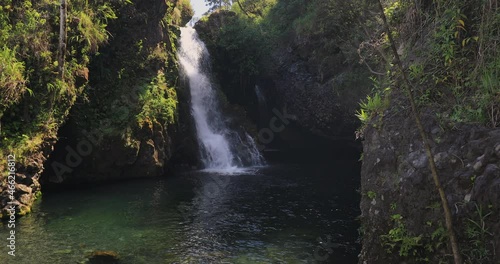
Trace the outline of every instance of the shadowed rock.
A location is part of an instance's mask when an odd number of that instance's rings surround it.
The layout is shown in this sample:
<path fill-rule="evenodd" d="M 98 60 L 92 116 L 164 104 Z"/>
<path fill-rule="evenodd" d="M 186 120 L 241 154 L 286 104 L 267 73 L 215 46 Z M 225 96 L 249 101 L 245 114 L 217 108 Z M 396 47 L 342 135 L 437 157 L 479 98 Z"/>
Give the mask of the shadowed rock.
<path fill-rule="evenodd" d="M 88 264 L 118 264 L 120 263 L 118 254 L 116 252 L 112 251 L 105 251 L 97 250 L 93 252 L 92 252 L 88 258 Z"/>

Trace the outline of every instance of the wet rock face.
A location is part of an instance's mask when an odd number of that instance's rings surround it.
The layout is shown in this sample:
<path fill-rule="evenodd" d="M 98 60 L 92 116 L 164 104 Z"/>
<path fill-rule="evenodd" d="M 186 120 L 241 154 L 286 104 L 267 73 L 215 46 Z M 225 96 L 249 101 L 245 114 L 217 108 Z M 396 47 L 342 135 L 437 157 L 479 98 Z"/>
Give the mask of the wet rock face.
<path fill-rule="evenodd" d="M 39 182 L 40 176 L 44 169 L 43 165 L 47 157 L 52 150 L 55 143 L 56 139 L 52 138 L 48 138 L 40 147 L 40 152 L 36 153 L 29 157 L 26 157 L 27 161 L 25 162 L 26 166 L 22 166 L 20 162 L 16 161 L 15 187 L 15 191 L 12 196 L 9 190 L 8 182 L 4 181 L 0 182 L 0 219 L 9 217 L 9 213 L 8 209 L 13 205 L 15 208 L 15 213 L 18 215 L 24 215 L 30 212 L 33 202 L 37 199 L 40 194 L 41 187 Z"/>
<path fill-rule="evenodd" d="M 146 177 L 154 177 L 163 175 L 172 153 L 172 144 L 167 128 L 158 123 L 155 123 L 150 126 L 145 126 L 138 132 L 139 138 L 126 140 L 118 137 L 105 137 L 99 138 L 91 133 L 87 138 L 70 135 L 80 140 L 67 142 L 61 141 L 56 146 L 56 150 L 51 158 L 46 164 L 46 170 L 42 179 L 43 188 L 56 188 L 61 184 L 73 184 Z M 84 153 L 80 147 L 84 141 L 89 143 L 88 153 Z"/>
<path fill-rule="evenodd" d="M 32 203 L 35 201 L 39 194 L 40 189 L 40 185 L 35 177 L 30 180 L 31 184 L 27 185 L 20 183 L 16 183 L 15 187 L 15 191 L 13 195 L 14 199 L 12 202 L 8 191 L 9 189 L 5 181 L 0 188 L 2 189 L 0 197 L 0 218 L 8 218 L 10 214 L 9 209 L 14 206 L 16 215 L 23 215 L 30 212 Z M 23 180 L 21 179 L 27 177 L 23 174 L 16 174 L 16 182 Z"/>
<path fill-rule="evenodd" d="M 370 86 L 369 80 L 364 70 L 356 65 L 349 65 L 344 63 L 343 55 L 340 51 L 321 54 L 322 47 L 316 47 L 312 42 L 295 40 L 291 42 L 287 48 L 278 50 L 274 53 L 275 71 L 271 74 L 275 87 L 265 87 L 276 91 L 278 105 L 282 108 L 286 108 L 288 113 L 296 117 L 295 121 L 302 126 L 316 134 L 327 138 L 344 137 L 353 137 L 353 133 L 360 124 L 354 114 L 357 110 L 359 101 L 365 96 Z"/>
<path fill-rule="evenodd" d="M 444 225 L 444 217 L 439 197 L 431 176 L 428 159 L 423 148 L 421 139 L 410 113 L 401 112 L 388 118 L 383 118 L 381 127 L 377 129 L 370 127 L 366 130 L 363 146 L 364 150 L 361 180 L 362 190 L 361 208 L 362 212 L 363 246 L 360 263 L 415 263 L 418 257 L 426 257 L 434 264 L 439 260 L 452 261 L 444 254 L 451 252 L 444 246 L 437 247 L 436 235 L 431 235 Z M 433 121 L 433 115 L 423 115 L 424 125 L 430 138 L 433 153 L 441 183 L 445 190 L 452 211 L 455 228 L 463 256 L 467 259 L 478 246 L 472 242 L 478 239 L 471 232 L 474 228 L 471 221 L 483 221 L 488 233 L 484 234 L 484 248 L 489 252 L 489 257 L 481 263 L 494 263 L 500 259 L 498 255 L 493 256 L 493 252 L 500 252 L 500 224 L 498 223 L 500 207 L 500 146 L 500 129 L 491 129 L 473 126 L 464 126 L 454 129 L 443 130 L 439 124 Z M 416 237 L 421 236 L 419 245 L 414 246 L 416 256 L 400 256 L 399 250 L 402 242 L 395 242 L 396 248 L 388 253 L 387 233 L 401 226 L 393 217 L 400 214 L 403 227 L 406 237 Z M 434 251 L 426 250 L 425 246 L 434 247 Z"/>

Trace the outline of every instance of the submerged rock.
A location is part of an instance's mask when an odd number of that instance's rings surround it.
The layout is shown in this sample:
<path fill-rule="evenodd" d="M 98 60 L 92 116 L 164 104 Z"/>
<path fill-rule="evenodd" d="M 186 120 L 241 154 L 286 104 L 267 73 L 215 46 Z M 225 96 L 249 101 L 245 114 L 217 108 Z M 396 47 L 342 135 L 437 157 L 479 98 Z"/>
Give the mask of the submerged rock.
<path fill-rule="evenodd" d="M 97 251 L 92 252 L 88 258 L 88 262 L 86 263 L 93 264 L 116 264 L 120 263 L 118 253 L 113 251 L 107 251 L 95 250 Z"/>

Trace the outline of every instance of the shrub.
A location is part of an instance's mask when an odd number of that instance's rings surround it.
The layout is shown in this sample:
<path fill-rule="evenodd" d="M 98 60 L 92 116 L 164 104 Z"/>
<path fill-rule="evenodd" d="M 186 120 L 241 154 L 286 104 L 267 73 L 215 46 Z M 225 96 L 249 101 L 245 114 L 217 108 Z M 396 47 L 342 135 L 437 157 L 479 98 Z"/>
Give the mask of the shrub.
<path fill-rule="evenodd" d="M 142 107 L 140 112 L 137 116 L 137 122 L 141 127 L 146 123 L 158 122 L 162 124 L 167 123 L 169 124 L 174 123 L 176 114 L 177 104 L 177 96 L 175 88 L 168 87 L 164 73 L 160 71 L 155 79 L 153 79 L 150 84 L 146 86 L 144 93 L 139 97 L 139 102 Z"/>
<path fill-rule="evenodd" d="M 24 63 L 17 60 L 16 55 L 15 49 L 10 49 L 5 45 L 0 52 L 0 94 L 3 94 L 0 98 L 0 118 L 2 115 L 3 110 L 19 100 L 23 94 L 27 89 L 25 85 L 24 70 L 25 70 Z"/>

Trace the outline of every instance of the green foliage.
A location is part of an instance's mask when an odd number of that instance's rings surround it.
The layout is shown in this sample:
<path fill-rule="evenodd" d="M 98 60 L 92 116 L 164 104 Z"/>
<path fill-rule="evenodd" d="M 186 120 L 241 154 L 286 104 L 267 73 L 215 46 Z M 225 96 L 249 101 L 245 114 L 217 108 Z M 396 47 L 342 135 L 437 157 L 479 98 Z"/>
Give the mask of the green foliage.
<path fill-rule="evenodd" d="M 0 93 L 3 95 L 0 98 L 0 116 L 1 118 L 4 109 L 8 107 L 12 104 L 18 102 L 23 94 L 26 90 L 24 72 L 25 68 L 23 62 L 18 61 L 16 57 L 16 51 L 10 49 L 5 45 L 0 52 Z"/>
<path fill-rule="evenodd" d="M 429 253 L 437 252 L 447 245 L 448 239 L 448 234 L 446 228 L 441 225 L 443 224 L 439 224 L 437 228 L 431 233 L 430 238 L 426 235 L 424 240 L 426 241 L 424 244 L 425 251 Z M 429 227 L 433 227 L 434 224 L 430 221 L 426 223 Z"/>
<path fill-rule="evenodd" d="M 140 96 L 139 102 L 142 107 L 141 111 L 137 116 L 138 125 L 142 126 L 146 123 L 151 123 L 158 122 L 162 124 L 166 123 L 170 124 L 174 123 L 177 105 L 177 96 L 175 88 L 168 88 L 164 72 L 159 72 L 156 78 L 155 77 L 146 88 L 144 94 Z"/>
<path fill-rule="evenodd" d="M 365 100 L 359 103 L 360 110 L 356 112 L 356 115 L 361 122 L 364 126 L 368 124 L 371 119 L 377 116 L 382 117 L 385 110 L 389 107 L 390 103 L 389 97 L 391 89 L 387 88 L 383 89 L 383 83 L 375 77 L 371 77 L 373 85 L 373 96 L 367 95 Z"/>
<path fill-rule="evenodd" d="M 130 22 L 130 17 L 119 16 L 115 23 L 121 27 L 113 26 L 115 38 L 121 41 L 113 42 L 112 53 L 106 52 L 99 53 L 94 56 L 90 65 L 91 76 L 89 82 L 92 88 L 87 91 L 86 103 L 73 108 L 74 116 L 83 116 L 87 118 L 78 118 L 78 127 L 85 129 L 92 127 L 100 127 L 99 132 L 104 138 L 111 137 L 121 137 L 126 145 L 133 145 L 137 142 L 144 139 L 144 133 L 140 132 L 142 127 L 151 127 L 156 123 L 164 125 L 176 122 L 176 108 L 177 102 L 176 93 L 178 74 L 178 65 L 176 61 L 176 48 L 179 31 L 177 27 L 176 12 L 180 11 L 182 1 L 168 1 L 166 13 L 159 22 L 164 36 L 163 40 L 157 43 L 146 38 L 143 34 L 131 34 L 127 32 L 137 32 L 145 27 Z M 149 10 L 139 10 L 132 7 L 126 7 L 132 9 L 135 16 L 144 18 L 150 15 Z"/>
<path fill-rule="evenodd" d="M 461 11 L 460 7 L 456 5 L 451 5 L 450 7 L 445 9 L 441 23 L 437 30 L 435 34 L 435 42 L 432 44 L 436 45 L 437 50 L 442 60 L 443 65 L 447 66 L 451 66 L 453 64 L 459 48 L 460 48 L 460 41 L 457 41 L 461 34 L 465 33 L 465 24 L 464 20 L 466 17 Z"/>
<path fill-rule="evenodd" d="M 1 141 L 3 146 L 1 150 L 2 155 L 15 154 L 16 158 L 19 163 L 24 163 L 31 154 L 35 154 L 43 144 L 45 139 L 48 135 L 55 136 L 57 129 L 61 123 L 56 121 L 52 116 L 52 114 L 45 112 L 41 112 L 34 118 L 34 122 L 26 123 L 19 119 L 13 121 L 3 127 Z"/>
<path fill-rule="evenodd" d="M 370 199 L 375 199 L 377 195 L 376 193 L 372 191 L 368 191 L 367 193 L 367 197 Z"/>
<path fill-rule="evenodd" d="M 377 92 L 372 96 L 368 95 L 365 101 L 360 102 L 359 104 L 361 108 L 361 112 L 358 112 L 356 115 L 361 121 L 365 123 L 367 122 L 372 118 L 378 115 L 383 115 L 383 111 L 388 107 L 389 103 L 387 97 L 383 99 L 379 92 Z"/>
<path fill-rule="evenodd" d="M 499 30 L 500 20 L 497 7 L 490 6 L 483 1 L 452 1 L 442 0 L 429 10 L 424 10 L 422 25 L 436 25 L 432 27 L 428 26 L 427 29 L 434 30 L 433 35 L 427 39 L 425 45 L 419 50 L 422 54 L 419 64 L 410 67 L 410 77 L 415 84 L 424 87 L 419 104 L 423 107 L 430 105 L 439 109 L 438 113 L 441 118 L 446 117 L 452 126 L 458 123 L 477 123 L 497 128 L 500 124 L 500 110 L 498 104 L 500 97 L 499 67 L 500 55 L 497 47 L 491 43 L 498 41 L 500 34 Z"/>
<path fill-rule="evenodd" d="M 292 0 L 288 1 L 268 0 L 241 0 L 232 2 L 231 12 L 223 11 L 216 12 L 207 19 L 202 19 L 198 26 L 198 31 L 211 53 L 218 79 L 223 81 L 220 88 L 227 96 L 230 102 L 244 105 L 248 104 L 248 94 L 252 93 L 257 79 L 269 73 L 278 71 L 281 63 L 273 58 L 285 49 L 292 50 L 293 55 L 300 57 L 310 66 L 310 72 L 319 76 L 320 82 L 324 82 L 336 75 L 340 75 L 342 70 L 334 70 L 331 66 L 339 66 L 339 61 L 348 64 L 357 66 L 358 56 L 356 50 L 352 48 L 360 43 L 360 27 L 358 22 L 362 6 L 350 1 L 326 0 Z M 365 78 L 356 74 L 357 80 Z M 351 93 L 358 93 L 357 89 Z"/>
<path fill-rule="evenodd" d="M 370 119 L 370 115 L 363 109 L 360 109 L 360 110 L 355 113 L 357 114 L 355 114 L 362 123 L 362 124 L 366 124 L 368 123 Z"/>
<path fill-rule="evenodd" d="M 57 59 L 59 30 L 59 1 L 54 0 L 34 1 L 15 1 L 5 0 L 0 3 L 0 108 L 0 121 L 1 125 L 0 136 L 0 154 L 15 153 L 21 163 L 37 152 L 47 139 L 56 137 L 57 130 L 67 117 L 71 108 L 84 89 L 87 69 L 92 53 L 96 52 L 99 46 L 105 44 L 109 35 L 106 30 L 107 20 L 116 18 L 114 9 L 128 2 L 117 0 L 105 3 L 96 1 L 78 0 L 69 2 L 67 27 L 68 39 L 64 81 L 57 76 L 58 63 Z M 0 169 L 5 165 L 3 159 L 0 163 Z"/>
<path fill-rule="evenodd" d="M 74 92 L 72 87 L 68 86 L 68 84 L 63 81 L 59 79 L 55 79 L 51 82 L 48 82 L 47 85 L 47 91 L 55 93 L 57 97 L 61 97 L 65 95 L 66 94 L 73 94 Z"/>
<path fill-rule="evenodd" d="M 231 5 L 231 0 L 205 0 L 205 1 L 210 8 L 210 11 L 215 11 L 221 9 L 229 9 Z"/>
<path fill-rule="evenodd" d="M 78 27 L 77 25 L 78 30 L 81 35 L 74 36 L 74 39 L 79 42 L 85 41 L 89 48 L 93 52 L 97 51 L 98 46 L 103 43 L 107 42 L 108 36 L 107 32 L 105 29 L 105 25 L 97 25 L 93 22 L 90 14 L 84 11 L 80 11 L 77 15 L 77 19 L 79 20 Z"/>
<path fill-rule="evenodd" d="M 276 6 L 270 13 L 272 17 L 272 24 L 276 33 L 282 39 L 289 41 L 288 37 L 291 33 L 301 40 L 307 40 L 316 50 L 311 54 L 319 57 L 317 59 L 326 59 L 341 53 L 346 61 L 355 64 L 359 58 L 357 52 L 353 47 L 359 45 L 362 36 L 361 25 L 358 21 L 363 18 L 362 11 L 364 4 L 355 1 L 321 0 L 306 1 L 302 0 L 294 0 L 296 1 L 285 2 L 279 1 Z"/>
<path fill-rule="evenodd" d="M 415 96 L 418 106 L 422 108 L 433 108 L 443 124 L 454 128 L 458 123 L 475 123 L 495 127 L 500 126 L 499 91 L 499 68 L 500 54 L 496 44 L 500 39 L 500 16 L 498 16 L 498 5 L 489 5 L 487 1 L 476 0 L 466 1 L 441 0 L 426 4 L 417 2 L 392 0 L 384 1 L 385 13 L 394 32 L 396 42 L 400 44 L 397 48 L 403 60 L 409 56 L 408 76 L 414 87 Z M 385 69 L 377 71 L 380 75 L 393 67 L 391 60 L 384 54 L 389 52 L 387 36 L 371 35 L 367 33 L 368 40 L 362 41 L 359 52 L 363 62 L 370 61 L 375 67 Z M 390 87 L 401 81 L 401 76 L 390 73 L 385 76 L 390 80 Z M 378 28 L 368 21 L 361 21 L 364 30 Z M 366 111 L 357 113 L 364 121 L 370 116 Z"/>
<path fill-rule="evenodd" d="M 194 10 L 192 9 L 190 0 L 178 0 L 175 5 L 175 7 L 172 13 L 172 15 L 173 23 L 177 25 L 185 25 L 190 21 L 194 14 Z"/>
<path fill-rule="evenodd" d="M 232 62 L 238 66 L 236 70 L 238 74 L 258 75 L 260 69 L 259 60 L 264 54 L 265 46 L 266 45 L 262 40 L 262 38 L 255 38 L 261 35 L 258 26 L 252 23 L 252 21 L 247 19 L 236 19 L 232 22 L 221 29 L 220 36 L 218 43 L 220 45 L 228 52 L 227 57 L 228 59 L 233 58 Z"/>
<path fill-rule="evenodd" d="M 418 262 L 430 263 L 429 255 L 443 249 L 446 245 L 447 239 L 447 230 L 440 224 L 430 233 L 425 233 L 416 235 L 407 230 L 402 215 L 398 214 L 391 215 L 391 220 L 393 223 L 393 228 L 388 231 L 388 233 L 380 236 L 382 247 L 383 245 L 388 253 L 398 252 L 398 255 L 406 259 L 416 260 Z M 433 228 L 433 223 L 429 221 L 425 224 L 430 228 Z M 396 205 L 394 202 L 391 206 L 391 210 L 396 210 Z M 435 259 L 440 259 L 442 257 L 438 257 Z"/>
<path fill-rule="evenodd" d="M 381 236 L 382 245 L 385 247 L 388 253 L 392 253 L 395 249 L 398 250 L 399 256 L 407 257 L 408 256 L 416 256 L 420 247 L 422 247 L 422 235 L 416 236 L 411 235 L 407 230 L 403 222 L 403 218 L 400 214 L 391 215 L 391 219 L 395 225 L 393 229 L 389 230 L 388 234 Z"/>
<path fill-rule="evenodd" d="M 401 1 L 393 1 L 393 2 L 388 5 L 388 6 L 384 8 L 384 12 L 387 18 L 390 22 L 394 22 L 392 21 L 397 11 L 401 9 Z"/>
<path fill-rule="evenodd" d="M 490 259 L 491 253 L 489 250 L 489 241 L 493 238 L 493 234 L 489 232 L 486 221 L 489 216 L 492 215 L 492 211 L 486 213 L 484 208 L 480 205 L 475 204 L 476 209 L 475 213 L 477 214 L 472 218 L 466 219 L 465 227 L 465 234 L 468 240 L 468 242 L 462 250 L 462 254 L 466 255 L 466 263 L 487 263 Z"/>
<path fill-rule="evenodd" d="M 489 67 L 485 69 L 481 77 L 481 91 L 476 94 L 476 98 L 473 98 L 476 100 L 482 115 L 485 119 L 484 121 L 489 123 L 492 127 L 496 127 L 500 126 L 500 58 L 498 58 L 496 62 Z"/>
<path fill-rule="evenodd" d="M 175 54 L 175 48 L 178 31 L 175 27 L 180 23 L 187 21 L 193 13 L 188 0 L 168 1 L 169 6 L 163 24 L 168 40 L 156 46 L 150 47 L 143 38 L 137 38 L 132 33 L 131 38 L 139 41 L 140 47 L 124 44 L 128 48 L 123 51 L 116 45 L 114 50 L 118 69 L 109 64 L 110 57 L 108 52 L 99 53 L 99 48 L 106 45 L 111 35 L 108 31 L 108 24 L 113 24 L 113 32 L 118 31 L 117 24 L 125 25 L 132 19 L 122 11 L 131 11 L 135 6 L 124 7 L 133 3 L 129 0 L 96 1 L 92 0 L 76 0 L 68 2 L 67 33 L 65 75 L 62 79 L 58 77 L 59 0 L 32 1 L 24 0 L 19 1 L 3 0 L 0 5 L 0 157 L 14 152 L 21 166 L 30 161 L 33 155 L 38 155 L 41 147 L 46 145 L 48 139 L 56 138 L 58 130 L 68 116 L 70 109 L 83 118 L 77 120 L 85 131 L 92 127 L 98 127 L 103 131 L 110 134 L 130 132 L 138 126 L 138 121 L 145 122 L 155 121 L 169 123 L 175 122 L 176 96 L 175 91 L 177 76 Z M 77 100 L 87 107 L 84 111 L 73 106 Z M 91 89 L 87 89 L 88 77 L 95 79 Z M 134 16 L 140 17 L 146 14 L 135 9 Z M 4 169 L 6 159 L 0 159 L 0 170 Z M 163 71 L 151 83 L 159 68 Z M 140 98 L 136 97 L 135 91 L 142 91 Z M 89 67 L 92 72 L 89 76 Z"/>
<path fill-rule="evenodd" d="M 256 20 L 260 20 L 261 19 L 266 18 L 271 9 L 276 5 L 277 1 L 275 0 L 238 0 L 233 2 L 232 10 L 238 13 L 243 14 Z"/>
<path fill-rule="evenodd" d="M 377 79 L 372 77 L 371 79 L 374 85 L 374 96 L 367 95 L 365 100 L 359 103 L 360 109 L 356 111 L 355 115 L 361 122 L 361 127 L 355 132 L 357 138 L 362 137 L 366 128 L 375 117 L 379 117 L 378 118 L 377 122 L 372 123 L 374 127 L 378 126 L 382 119 L 384 115 L 384 111 L 389 107 L 390 103 L 389 96 L 390 98 L 390 88 L 381 89 L 382 85 Z"/>
<path fill-rule="evenodd" d="M 422 64 L 411 64 L 409 67 L 409 76 L 412 81 L 420 82 L 421 83 L 425 80 L 424 67 Z"/>
<path fill-rule="evenodd" d="M 214 71 L 219 74 L 217 78 L 221 80 L 221 89 L 230 101 L 244 105 L 248 98 L 245 94 L 253 91 L 256 77 L 266 68 L 265 62 L 269 56 L 270 46 L 270 41 L 258 20 L 240 13 L 235 13 L 224 11 L 211 16 L 203 26 L 209 27 L 211 25 L 220 23 L 220 16 L 224 16 L 224 23 L 217 32 L 217 34 L 211 35 L 207 34 L 212 29 L 198 30 L 200 36 L 204 39 L 208 49 L 211 51 L 211 58 L 213 59 Z"/>

